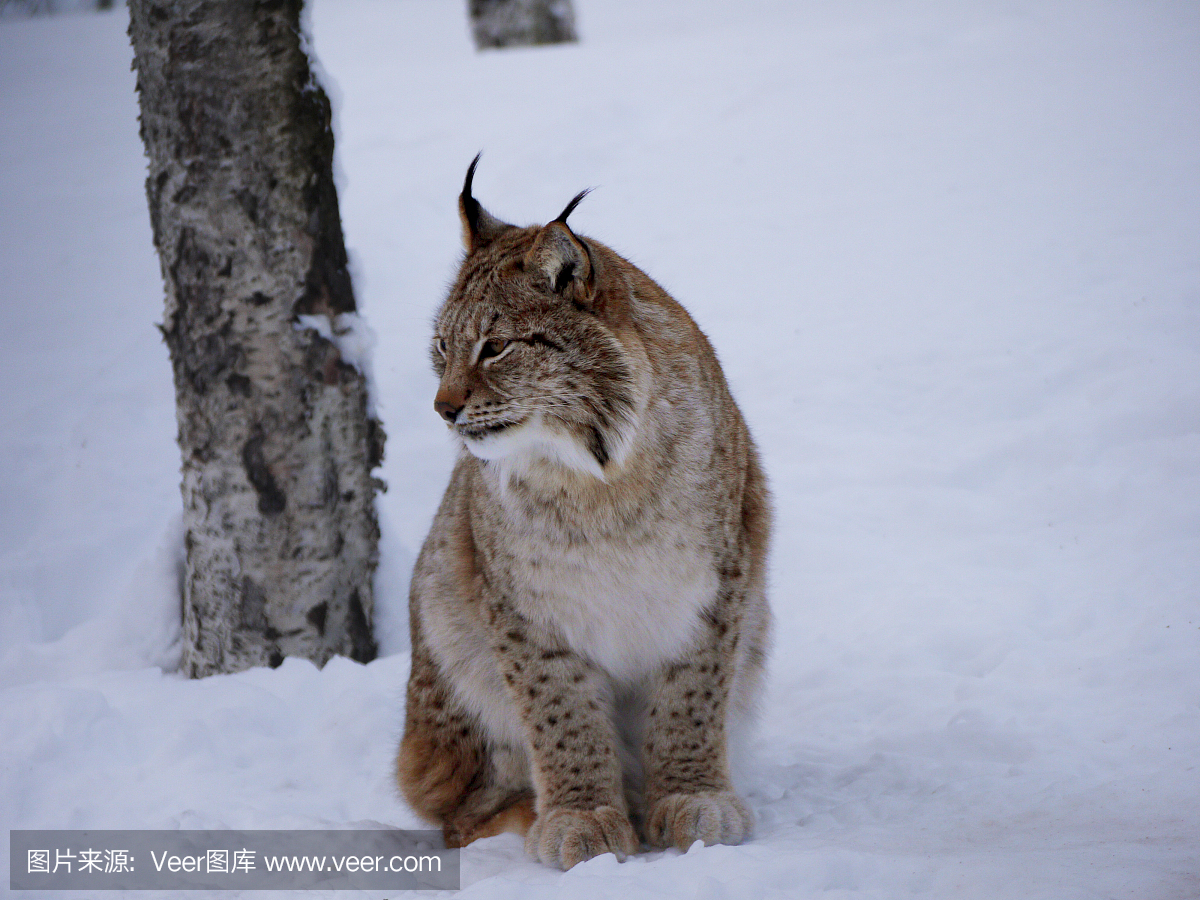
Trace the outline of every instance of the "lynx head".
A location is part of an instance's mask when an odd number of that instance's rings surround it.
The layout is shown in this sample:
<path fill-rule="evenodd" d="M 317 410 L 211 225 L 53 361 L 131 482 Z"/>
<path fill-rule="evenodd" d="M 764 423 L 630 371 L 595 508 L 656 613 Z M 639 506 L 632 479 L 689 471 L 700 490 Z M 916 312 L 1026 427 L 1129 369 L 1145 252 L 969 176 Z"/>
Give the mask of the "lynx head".
<path fill-rule="evenodd" d="M 478 155 L 469 167 L 459 201 L 466 255 L 451 290 L 436 319 L 431 356 L 440 382 L 434 406 L 474 456 L 484 460 L 509 460 L 531 455 L 604 479 L 629 450 L 643 403 L 641 386 L 642 355 L 629 326 L 628 288 L 616 267 L 606 264 L 611 252 L 575 234 L 565 220 L 587 192 L 578 194 L 555 220 L 544 226 L 517 227 L 501 221 L 485 211 L 471 193 Z"/>

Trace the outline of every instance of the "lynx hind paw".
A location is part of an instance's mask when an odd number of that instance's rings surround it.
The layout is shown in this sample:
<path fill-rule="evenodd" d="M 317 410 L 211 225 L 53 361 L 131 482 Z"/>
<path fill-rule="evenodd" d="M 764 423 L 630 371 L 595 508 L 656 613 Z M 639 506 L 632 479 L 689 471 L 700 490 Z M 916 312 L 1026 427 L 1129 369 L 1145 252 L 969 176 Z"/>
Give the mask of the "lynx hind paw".
<path fill-rule="evenodd" d="M 482 814 L 466 815 L 452 817 L 443 825 L 443 836 L 447 848 L 460 848 L 480 839 L 494 836 L 506 832 L 511 832 L 523 836 L 527 834 L 535 818 L 532 797 L 517 795 L 515 799 L 511 799 L 497 811 L 490 811 Z"/>
<path fill-rule="evenodd" d="M 566 870 L 578 863 L 611 851 L 620 862 L 636 850 L 637 841 L 628 817 L 623 811 L 611 806 L 602 806 L 591 810 L 552 808 L 538 815 L 526 836 L 526 852 L 544 864 Z"/>
<path fill-rule="evenodd" d="M 650 845 L 661 848 L 676 847 L 685 851 L 698 839 L 708 846 L 719 844 L 739 844 L 753 833 L 753 817 L 745 804 L 732 790 L 691 794 L 678 793 L 669 795 L 656 802 L 650 811 L 647 823 L 647 835 Z"/>

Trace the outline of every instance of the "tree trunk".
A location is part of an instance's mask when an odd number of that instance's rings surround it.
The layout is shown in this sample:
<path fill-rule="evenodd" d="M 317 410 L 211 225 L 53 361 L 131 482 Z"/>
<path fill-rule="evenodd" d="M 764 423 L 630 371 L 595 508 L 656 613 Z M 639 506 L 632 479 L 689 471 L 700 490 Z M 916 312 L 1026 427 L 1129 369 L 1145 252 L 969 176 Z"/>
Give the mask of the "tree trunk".
<path fill-rule="evenodd" d="M 285 656 L 302 655 L 321 665 L 336 653 L 364 662 L 374 657 L 372 577 L 379 554 L 373 470 L 382 460 L 384 435 L 370 411 L 365 366 L 338 335 L 363 327 L 356 314 L 332 175 L 333 140 L 328 100 L 312 75 L 300 32 L 301 0 L 130 0 L 130 35 L 134 46 L 143 139 L 149 160 L 147 190 L 152 226 L 166 289 L 163 331 L 174 370 L 186 535 L 183 669 L 192 677 L 280 663 Z"/>
<path fill-rule="evenodd" d="M 477 49 L 495 48 L 573 42 L 577 40 L 574 15 L 571 0 L 469 0 L 469 10 L 473 33 Z"/>

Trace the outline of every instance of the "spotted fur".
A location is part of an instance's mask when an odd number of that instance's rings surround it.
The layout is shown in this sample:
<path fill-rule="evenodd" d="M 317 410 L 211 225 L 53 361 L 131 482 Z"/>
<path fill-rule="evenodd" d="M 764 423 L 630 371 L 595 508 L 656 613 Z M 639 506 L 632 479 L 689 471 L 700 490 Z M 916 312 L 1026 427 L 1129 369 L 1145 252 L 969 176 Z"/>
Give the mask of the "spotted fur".
<path fill-rule="evenodd" d="M 460 200 L 467 255 L 436 321 L 430 356 L 440 381 L 434 405 L 464 446 L 414 571 L 410 596 L 413 662 L 396 773 L 403 796 L 420 814 L 443 827 L 448 845 L 458 846 L 507 829 L 525 834 L 527 851 L 544 863 L 564 868 L 606 851 L 623 858 L 644 841 L 656 847 L 740 842 L 751 834 L 753 818 L 730 784 L 728 742 L 731 731 L 749 717 L 762 680 L 770 619 L 764 588 L 770 522 L 769 495 L 754 446 L 708 341 L 682 307 L 644 273 L 601 243 L 575 234 L 565 221 L 581 196 L 545 227 L 514 227 L 491 216 L 472 196 L 473 161 Z"/>

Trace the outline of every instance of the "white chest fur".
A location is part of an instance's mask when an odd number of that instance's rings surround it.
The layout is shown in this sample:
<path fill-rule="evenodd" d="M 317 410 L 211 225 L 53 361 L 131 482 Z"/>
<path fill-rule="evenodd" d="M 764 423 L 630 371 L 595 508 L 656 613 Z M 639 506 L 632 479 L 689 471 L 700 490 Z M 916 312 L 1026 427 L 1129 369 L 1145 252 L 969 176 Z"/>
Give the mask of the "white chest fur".
<path fill-rule="evenodd" d="M 560 632 L 570 647 L 605 670 L 618 682 L 632 683 L 665 661 L 679 657 L 694 638 L 701 610 L 711 602 L 717 589 L 717 578 L 710 561 L 695 545 L 668 533 L 655 541 L 632 546 L 624 541 L 599 541 L 555 553 L 552 559 L 541 558 L 523 570 L 529 590 L 519 602 L 524 614 Z"/>

